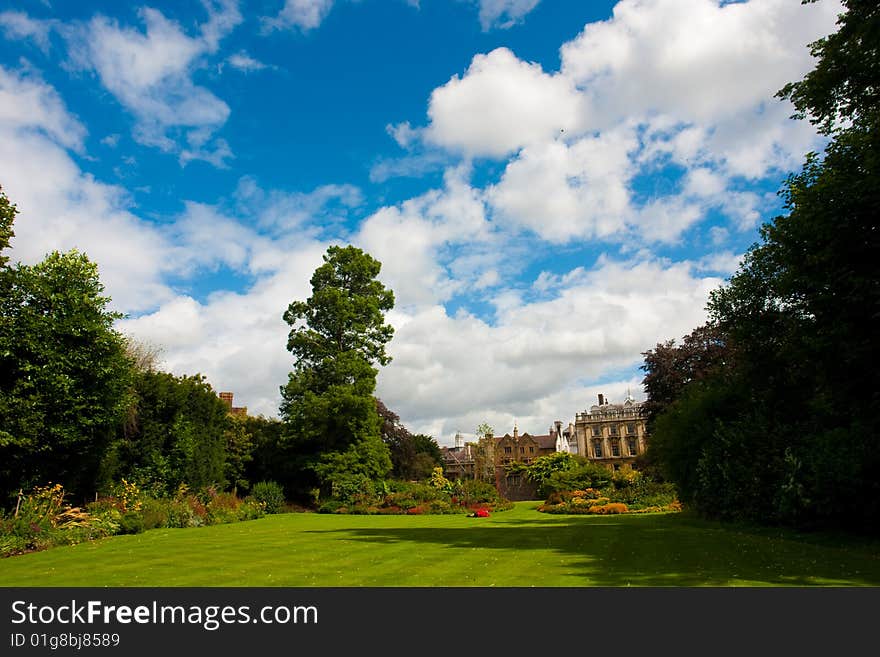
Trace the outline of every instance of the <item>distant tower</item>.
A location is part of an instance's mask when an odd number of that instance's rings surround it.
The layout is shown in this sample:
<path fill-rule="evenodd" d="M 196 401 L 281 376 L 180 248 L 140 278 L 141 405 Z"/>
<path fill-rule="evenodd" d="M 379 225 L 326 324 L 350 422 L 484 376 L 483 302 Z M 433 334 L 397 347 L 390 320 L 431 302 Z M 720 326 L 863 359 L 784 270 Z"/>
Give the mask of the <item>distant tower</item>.
<path fill-rule="evenodd" d="M 464 445 L 464 440 L 462 434 L 458 430 L 455 435 L 455 447 L 458 448 L 462 448 Z"/>

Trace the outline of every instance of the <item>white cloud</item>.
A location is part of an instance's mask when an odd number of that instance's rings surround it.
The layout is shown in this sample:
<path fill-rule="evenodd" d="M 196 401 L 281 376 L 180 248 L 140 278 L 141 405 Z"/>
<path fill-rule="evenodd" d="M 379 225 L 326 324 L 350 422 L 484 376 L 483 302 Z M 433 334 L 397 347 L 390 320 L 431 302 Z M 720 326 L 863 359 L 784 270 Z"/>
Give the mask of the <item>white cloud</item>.
<path fill-rule="evenodd" d="M 31 39 L 44 53 L 48 53 L 50 49 L 50 42 L 51 22 L 32 19 L 22 12 L 8 11 L 0 13 L 0 24 L 6 37 L 10 39 Z"/>
<path fill-rule="evenodd" d="M 569 145 L 560 140 L 526 147 L 507 166 L 499 182 L 488 191 L 497 220 L 531 230 L 550 242 L 563 242 L 576 238 L 606 238 L 624 230 L 630 210 L 630 193 L 627 184 L 635 171 L 630 162 L 630 153 L 639 147 L 633 129 L 623 126 L 594 137 L 585 137 Z"/>
<path fill-rule="evenodd" d="M 499 48 L 487 54 L 475 56 L 464 77 L 454 76 L 431 94 L 428 110 L 430 121 L 424 136 L 429 142 L 473 156 L 502 157 L 526 145 L 553 140 L 561 131 L 578 130 L 584 125 L 586 117 L 581 97 L 569 80 L 558 75 L 547 75 L 538 64 L 522 62 L 507 48 Z"/>
<path fill-rule="evenodd" d="M 383 263 L 381 279 L 394 290 L 398 307 L 420 306 L 448 300 L 455 293 L 482 277 L 484 271 L 470 271 L 473 280 L 456 280 L 447 269 L 451 257 L 444 248 L 449 244 L 461 245 L 480 242 L 489 239 L 484 203 L 479 192 L 471 187 L 465 179 L 464 170 L 456 169 L 446 172 L 444 190 L 434 190 L 398 206 L 384 207 L 363 221 L 358 232 L 353 237 L 353 242 Z"/>
<path fill-rule="evenodd" d="M 539 4 L 540 0 L 479 0 L 479 21 L 484 32 L 494 28 L 507 29 L 518 23 Z"/>
<path fill-rule="evenodd" d="M 433 90 L 428 109 L 428 124 L 420 134 L 406 122 L 402 134 L 408 146 L 416 138 L 466 156 L 512 157 L 499 180 L 487 191 L 496 220 L 507 226 L 532 231 L 543 239 L 559 243 L 588 238 L 675 241 L 714 207 L 721 208 L 739 230 L 752 228 L 773 199 L 737 190 L 737 182 L 756 180 L 797 168 L 805 153 L 821 143 L 809 123 L 790 121 L 791 106 L 772 97 L 787 81 L 798 79 L 813 66 L 806 44 L 833 30 L 839 2 L 802 6 L 783 0 L 720 4 L 715 0 L 623 0 L 615 6 L 612 19 L 587 25 L 579 36 L 561 47 L 561 72 L 547 72 L 502 48 L 474 58 L 466 73 Z M 636 195 L 631 186 L 639 174 L 654 175 L 667 162 L 684 168 L 684 180 L 669 179 L 667 189 Z"/>
<path fill-rule="evenodd" d="M 220 42 L 242 19 L 235 2 L 207 3 L 208 19 L 194 36 L 187 35 L 179 24 L 152 8 L 142 8 L 138 13 L 145 27 L 144 31 L 121 25 L 116 21 L 99 15 L 89 21 L 61 28 L 67 38 L 73 65 L 96 72 L 101 82 L 127 110 L 133 113 L 137 120 L 133 136 L 141 143 L 179 154 L 182 164 L 198 158 L 221 167 L 232 155 L 225 140 L 215 138 L 215 133 L 226 121 L 230 112 L 228 105 L 209 90 L 194 81 L 194 73 L 202 64 L 202 58 L 216 52 Z"/>
<path fill-rule="evenodd" d="M 787 82 L 798 79 L 813 66 L 806 44 L 832 31 L 841 6 L 835 1 L 805 6 L 785 0 L 769 0 L 721 5 L 715 0 L 621 0 L 614 8 L 611 20 L 588 24 L 577 38 L 561 47 L 562 71 L 590 94 L 598 114 L 608 117 L 646 113 L 670 114 L 683 121 L 704 122 L 735 116 L 761 103 L 772 102 L 772 95 Z"/>
<path fill-rule="evenodd" d="M 328 244 L 309 241 L 288 248 L 283 264 L 271 274 L 261 278 L 244 293 L 217 292 L 201 303 L 187 296 L 180 296 L 170 300 L 153 312 L 120 323 L 119 329 L 146 343 L 161 345 L 162 367 L 176 374 L 203 373 L 216 390 L 229 390 L 235 393 L 237 405 L 246 405 L 252 414 L 277 415 L 280 398 L 279 387 L 285 383 L 293 365 L 293 357 L 285 350 L 289 327 L 281 318 L 291 300 L 308 298 L 310 291 L 308 282 Z"/>
<path fill-rule="evenodd" d="M 86 131 L 85 127 L 69 113 L 60 97 L 53 88 L 38 80 L 24 76 L 0 67 L 0 127 L 14 131 L 38 131 L 62 146 L 78 151 L 82 149 Z M 7 162 L 12 161 L 5 155 Z"/>
<path fill-rule="evenodd" d="M 65 149 L 80 150 L 85 133 L 83 126 L 69 114 L 55 90 L 37 78 L 14 73 L 0 67 L 0 148 L 5 160 L 16 164 L 4 169 L 2 184 L 6 194 L 18 207 L 12 253 L 13 259 L 28 263 L 38 262 L 50 251 L 77 248 L 99 264 L 101 277 L 116 309 L 130 311 L 148 308 L 171 296 L 170 289 L 162 282 L 162 275 L 175 265 L 165 258 L 171 247 L 152 225 L 142 221 L 129 211 L 127 194 L 120 188 L 104 184 L 82 172 Z"/>
<path fill-rule="evenodd" d="M 284 6 L 278 15 L 272 19 L 264 19 L 265 26 L 271 29 L 284 29 L 295 28 L 305 32 L 317 28 L 323 21 L 329 13 L 335 0 L 285 0 Z"/>
<path fill-rule="evenodd" d="M 407 148 L 415 141 L 419 138 L 421 131 L 413 128 L 408 121 L 406 121 L 395 125 L 389 124 L 386 127 L 386 132 L 394 139 L 397 144 L 403 148 Z"/>
<path fill-rule="evenodd" d="M 396 320 L 397 331 L 388 349 L 395 360 L 380 373 L 378 393 L 411 429 L 431 431 L 448 445 L 455 430 L 469 431 L 484 419 L 503 431 L 518 418 L 520 429 L 542 433 L 553 419 L 573 419 L 574 413 L 588 406 L 598 390 L 621 398 L 627 385 L 635 388 L 638 382 L 628 381 L 597 389 L 593 383 L 615 368 L 631 367 L 641 361 L 641 352 L 654 346 L 658 340 L 682 336 L 705 319 L 704 308 L 708 292 L 719 284 L 721 279 L 697 277 L 689 263 L 669 264 L 651 260 L 624 262 L 601 259 L 593 270 L 574 272 L 551 300 L 527 303 L 512 294 L 503 305 L 505 312 L 494 326 L 468 314 L 450 318 L 441 305 L 425 306 Z"/>
<path fill-rule="evenodd" d="M 700 258 L 695 265 L 696 271 L 720 274 L 726 276 L 730 276 L 737 270 L 742 261 L 743 254 L 738 254 L 730 251 L 710 253 Z"/>
<path fill-rule="evenodd" d="M 241 51 L 227 57 L 226 62 L 235 69 L 245 72 L 251 72 L 261 70 L 267 68 L 267 65 L 252 57 L 245 52 Z"/>

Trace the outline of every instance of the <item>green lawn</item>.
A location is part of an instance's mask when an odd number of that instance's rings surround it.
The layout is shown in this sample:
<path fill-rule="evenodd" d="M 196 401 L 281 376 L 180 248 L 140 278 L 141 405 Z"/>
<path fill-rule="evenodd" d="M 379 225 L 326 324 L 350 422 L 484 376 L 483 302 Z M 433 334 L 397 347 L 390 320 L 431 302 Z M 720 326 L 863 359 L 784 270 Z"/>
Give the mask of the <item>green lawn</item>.
<path fill-rule="evenodd" d="M 444 586 L 804 586 L 819 585 L 850 586 L 880 586 L 880 542 L 731 526 L 703 521 L 684 514 L 610 516 L 558 516 L 538 513 L 532 501 L 484 519 L 455 516 L 351 516 L 308 514 L 283 514 L 243 523 L 188 529 L 153 530 L 139 535 L 122 536 L 0 560 L 0 586 Z"/>

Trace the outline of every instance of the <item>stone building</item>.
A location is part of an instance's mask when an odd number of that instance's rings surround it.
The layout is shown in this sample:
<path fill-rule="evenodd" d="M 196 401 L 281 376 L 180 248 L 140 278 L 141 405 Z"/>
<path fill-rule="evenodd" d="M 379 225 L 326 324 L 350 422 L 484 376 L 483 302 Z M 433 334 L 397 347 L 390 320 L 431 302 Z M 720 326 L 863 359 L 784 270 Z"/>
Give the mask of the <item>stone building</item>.
<path fill-rule="evenodd" d="M 503 496 L 512 500 L 535 499 L 536 492 L 534 484 L 526 479 L 524 475 L 508 467 L 515 463 L 530 464 L 538 457 L 561 451 L 583 456 L 610 469 L 632 468 L 637 456 L 644 453 L 646 447 L 645 410 L 643 402 L 636 402 L 629 393 L 622 404 L 611 404 L 603 394 L 598 394 L 598 403 L 575 415 L 575 421 L 564 428 L 561 420 L 554 421 L 547 434 L 533 435 L 526 433 L 520 434 L 515 423 L 512 434 L 485 437 L 476 442 L 465 442 L 460 433 L 455 436 L 455 447 L 441 447 L 445 475 L 450 479 L 479 479 L 493 483 Z"/>
<path fill-rule="evenodd" d="M 584 454 L 592 461 L 606 466 L 611 469 L 631 468 L 637 456 L 643 453 L 646 447 L 645 439 L 646 435 L 645 427 L 646 413 L 643 402 L 636 402 L 629 393 L 623 404 L 611 404 L 602 394 L 598 394 L 598 404 L 591 406 L 589 410 L 576 414 L 574 428 L 579 453 Z"/>
<path fill-rule="evenodd" d="M 516 423 L 512 434 L 507 433 L 503 436 L 488 436 L 475 443 L 471 442 L 465 443 L 460 434 L 456 435 L 455 447 L 440 449 L 443 455 L 445 477 L 452 479 L 466 478 L 471 479 L 477 478 L 493 483 L 502 495 L 508 499 L 515 500 L 535 499 L 535 486 L 520 473 L 507 471 L 512 463 L 530 464 L 535 458 L 561 451 L 577 453 L 578 448 L 573 423 L 564 429 L 561 421 L 556 421 L 550 428 L 548 434 L 532 435 L 527 432 L 520 435 Z"/>

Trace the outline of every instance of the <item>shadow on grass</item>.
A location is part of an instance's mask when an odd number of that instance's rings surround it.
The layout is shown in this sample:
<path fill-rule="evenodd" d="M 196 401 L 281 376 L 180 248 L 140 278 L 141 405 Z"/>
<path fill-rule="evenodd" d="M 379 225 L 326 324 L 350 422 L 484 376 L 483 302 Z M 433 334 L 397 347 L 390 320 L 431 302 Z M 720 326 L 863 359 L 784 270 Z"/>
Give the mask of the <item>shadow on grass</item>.
<path fill-rule="evenodd" d="M 828 536 L 820 540 L 780 530 L 753 528 L 704 521 L 684 514 L 604 517 L 549 516 L 531 520 L 497 517 L 490 522 L 476 520 L 473 527 L 453 528 L 356 528 L 314 532 L 324 534 L 339 534 L 341 539 L 380 544 L 400 543 L 431 544 L 464 549 L 476 548 L 517 552 L 519 558 L 528 560 L 530 550 L 547 550 L 566 557 L 566 575 L 582 581 L 572 583 L 576 586 L 817 586 L 880 586 L 880 559 L 876 543 L 854 542 L 842 536 L 838 545 Z"/>

